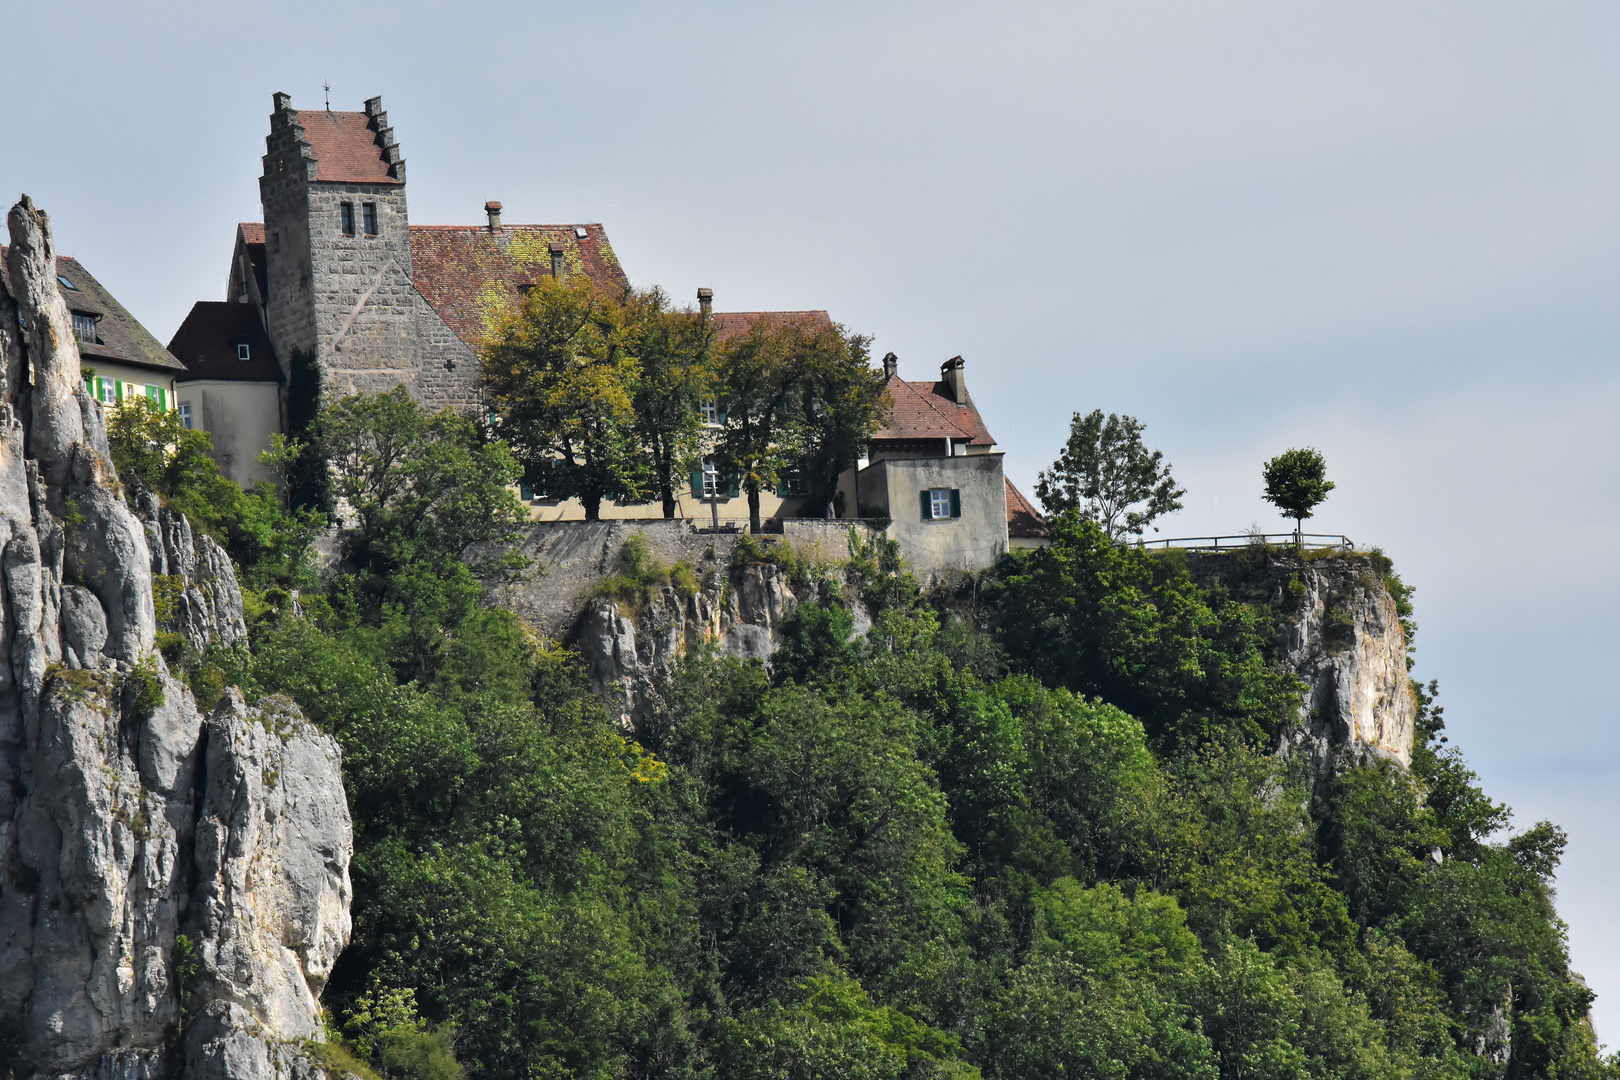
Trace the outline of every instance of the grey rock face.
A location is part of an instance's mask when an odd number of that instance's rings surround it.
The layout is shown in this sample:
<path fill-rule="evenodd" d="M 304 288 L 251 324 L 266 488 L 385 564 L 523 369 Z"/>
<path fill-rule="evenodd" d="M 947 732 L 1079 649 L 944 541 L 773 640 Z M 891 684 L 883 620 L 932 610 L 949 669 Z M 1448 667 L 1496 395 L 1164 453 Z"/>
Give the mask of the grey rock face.
<path fill-rule="evenodd" d="M 653 703 L 658 677 L 669 672 L 677 660 L 707 643 L 726 655 L 758 660 L 767 665 L 777 646 L 782 622 L 801 601 L 778 567 L 769 563 L 732 567 L 725 578 L 714 575 L 688 597 L 667 585 L 651 596 L 639 610 L 627 610 L 618 603 L 600 597 L 588 601 L 573 636 L 597 692 L 619 710 L 622 723 L 632 730 L 644 719 Z"/>
<path fill-rule="evenodd" d="M 104 1080 L 177 1075 L 307 1080 L 318 1070 L 296 1048 L 296 1039 L 320 1036 L 317 997 L 348 936 L 350 829 L 337 745 L 304 722 L 290 703 L 270 701 L 252 709 L 233 693 L 205 721 L 185 684 L 171 676 L 157 653 L 153 574 L 181 583 L 176 622 L 196 647 L 243 639 L 241 595 L 228 560 L 211 541 L 193 539 L 184 518 L 155 507 L 148 523 L 127 508 L 107 457 L 101 409 L 78 392 L 78 360 L 57 289 L 45 216 L 25 201 L 11 212 L 11 297 L 0 287 L 0 315 L 13 304 L 27 340 L 0 340 L 21 350 L 31 385 L 9 375 L 0 409 L 0 1032 L 0 1072 Z M 185 987 L 179 985 L 180 937 L 193 946 L 198 969 Z"/>
<path fill-rule="evenodd" d="M 136 497 L 137 514 L 144 530 L 151 561 L 149 569 L 173 608 L 159 630 L 181 633 L 192 647 L 200 651 L 211 641 L 232 646 L 247 640 L 241 590 L 228 556 L 212 538 L 203 533 L 194 533 L 185 514 L 163 507 L 156 496 L 145 491 Z"/>
<path fill-rule="evenodd" d="M 1304 561 L 1291 554 L 1239 553 L 1188 557 L 1188 566 L 1196 580 L 1222 584 L 1240 595 L 1260 600 L 1285 613 L 1279 630 L 1278 659 L 1305 683 L 1297 728 L 1285 734 L 1282 751 L 1307 753 L 1320 776 L 1336 753 L 1346 752 L 1410 764 L 1417 706 L 1407 667 L 1407 641 L 1395 603 L 1372 556 L 1348 553 Z"/>

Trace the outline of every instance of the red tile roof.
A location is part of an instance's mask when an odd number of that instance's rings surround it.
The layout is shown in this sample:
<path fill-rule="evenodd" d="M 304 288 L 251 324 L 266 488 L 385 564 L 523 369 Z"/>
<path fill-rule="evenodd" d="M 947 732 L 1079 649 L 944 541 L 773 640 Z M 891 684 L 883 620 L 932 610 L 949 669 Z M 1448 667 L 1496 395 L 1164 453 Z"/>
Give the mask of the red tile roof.
<path fill-rule="evenodd" d="M 518 300 L 524 286 L 536 284 L 551 274 L 551 244 L 562 246 L 565 275 L 583 273 L 602 287 L 621 292 L 630 286 L 600 224 L 584 225 L 505 225 L 492 232 L 485 226 L 410 226 L 410 238 L 414 285 L 434 310 L 463 341 L 476 349 L 495 316 Z M 585 229 L 585 237 L 577 236 L 577 228 Z"/>
<path fill-rule="evenodd" d="M 805 324 L 806 329 L 819 330 L 832 327 L 832 321 L 826 310 L 804 310 L 796 311 L 715 312 L 711 316 L 718 340 L 725 341 L 746 333 L 756 323 L 765 321 L 771 329 L 799 322 Z"/>
<path fill-rule="evenodd" d="M 377 140 L 377 132 L 370 127 L 371 119 L 365 112 L 337 112 L 317 110 L 298 110 L 293 113 L 295 123 L 300 126 L 317 162 L 317 181 L 377 183 L 400 183 L 390 172 L 390 167 Z"/>
<path fill-rule="evenodd" d="M 992 445 L 996 442 L 988 432 L 969 394 L 967 403 L 957 404 L 945 382 L 908 382 L 895 375 L 885 384 L 893 403 L 886 425 L 872 436 L 873 440 L 917 440 L 949 438 L 981 445 Z"/>
<path fill-rule="evenodd" d="M 239 223 L 239 228 L 244 243 L 250 245 L 257 244 L 262 246 L 265 242 L 265 229 L 263 223 Z"/>
<path fill-rule="evenodd" d="M 1045 520 L 1030 502 L 1009 479 L 1006 483 L 1006 497 L 1008 520 L 1008 533 L 1010 537 L 1029 538 L 1046 538 L 1049 534 Z"/>

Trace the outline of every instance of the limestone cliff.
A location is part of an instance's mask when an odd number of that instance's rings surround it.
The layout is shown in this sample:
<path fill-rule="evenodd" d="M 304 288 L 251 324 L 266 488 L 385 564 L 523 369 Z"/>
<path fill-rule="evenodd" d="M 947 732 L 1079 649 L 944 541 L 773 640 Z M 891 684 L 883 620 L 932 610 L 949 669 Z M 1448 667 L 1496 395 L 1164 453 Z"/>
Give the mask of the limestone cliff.
<path fill-rule="evenodd" d="M 1228 553 L 1189 554 L 1188 569 L 1200 584 L 1218 586 L 1274 615 L 1277 634 L 1272 658 L 1298 676 L 1304 684 L 1298 725 L 1283 735 L 1282 753 L 1307 753 L 1319 775 L 1337 752 L 1382 757 L 1410 765 L 1417 705 L 1407 669 L 1408 642 L 1383 555 L 1360 553 L 1336 553 L 1303 558 L 1290 551 L 1257 546 Z"/>
<path fill-rule="evenodd" d="M 166 622 L 198 647 L 242 638 L 241 593 L 224 553 L 155 503 L 131 510 L 110 464 L 101 408 L 83 393 L 69 312 L 58 291 L 48 220 L 25 197 L 9 214 L 8 279 L 0 287 L 0 666 L 0 1075 L 101 1078 L 289 1076 L 309 1070 L 296 1041 L 321 1036 L 318 995 L 349 934 L 350 825 L 335 742 L 306 723 L 288 702 L 267 701 L 251 708 L 232 691 L 206 716 L 154 647 L 160 629 L 153 578 L 171 585 Z"/>

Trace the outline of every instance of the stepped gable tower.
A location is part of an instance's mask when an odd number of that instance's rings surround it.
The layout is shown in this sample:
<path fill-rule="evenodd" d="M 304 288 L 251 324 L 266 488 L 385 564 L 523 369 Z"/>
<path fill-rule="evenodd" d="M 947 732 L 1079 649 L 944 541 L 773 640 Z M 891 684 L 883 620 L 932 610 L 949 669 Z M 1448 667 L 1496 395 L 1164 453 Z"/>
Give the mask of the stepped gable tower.
<path fill-rule="evenodd" d="M 301 397 L 311 401 L 315 380 L 322 396 L 389 389 L 403 383 L 419 393 L 423 361 L 417 324 L 421 305 L 413 285 L 404 160 L 378 96 L 366 101 L 363 113 L 294 109 L 289 95 L 276 92 L 261 180 L 267 291 L 265 310 L 267 329 L 288 382 L 293 411 Z"/>

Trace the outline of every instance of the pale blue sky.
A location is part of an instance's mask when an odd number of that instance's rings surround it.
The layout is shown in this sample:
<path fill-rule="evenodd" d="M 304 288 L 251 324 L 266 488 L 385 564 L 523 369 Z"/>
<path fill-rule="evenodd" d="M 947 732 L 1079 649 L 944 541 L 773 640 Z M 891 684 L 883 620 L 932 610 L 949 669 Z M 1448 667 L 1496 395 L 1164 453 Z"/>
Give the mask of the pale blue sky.
<path fill-rule="evenodd" d="M 1191 493 L 1168 534 L 1285 527 L 1258 497 L 1260 460 L 1293 444 L 1322 448 L 1339 486 L 1315 524 L 1387 550 L 1417 591 L 1420 677 L 1441 679 L 1452 736 L 1521 824 L 1552 816 L 1572 834 L 1559 892 L 1577 966 L 1599 992 L 1599 1032 L 1620 1043 L 1620 921 L 1612 918 L 1620 861 L 1616 671 L 1620 517 L 1616 512 L 1620 238 L 1620 8 L 1597 3 L 669 4 L 352 5 L 293 1 L 274 5 L 34 5 L 6 16 L 0 193 L 28 192 L 52 213 L 59 239 L 165 341 L 195 298 L 222 299 L 234 222 L 258 219 L 256 180 L 273 90 L 314 108 L 328 79 L 338 109 L 381 93 L 408 161 L 414 222 L 476 223 L 484 199 L 502 199 L 508 222 L 602 221 L 632 279 L 686 297 L 712 284 L 720 309 L 825 307 L 921 379 L 956 352 L 968 358 L 967 381 L 1025 491 L 1062 440 L 1070 412 L 1098 407 L 1141 417 Z"/>

